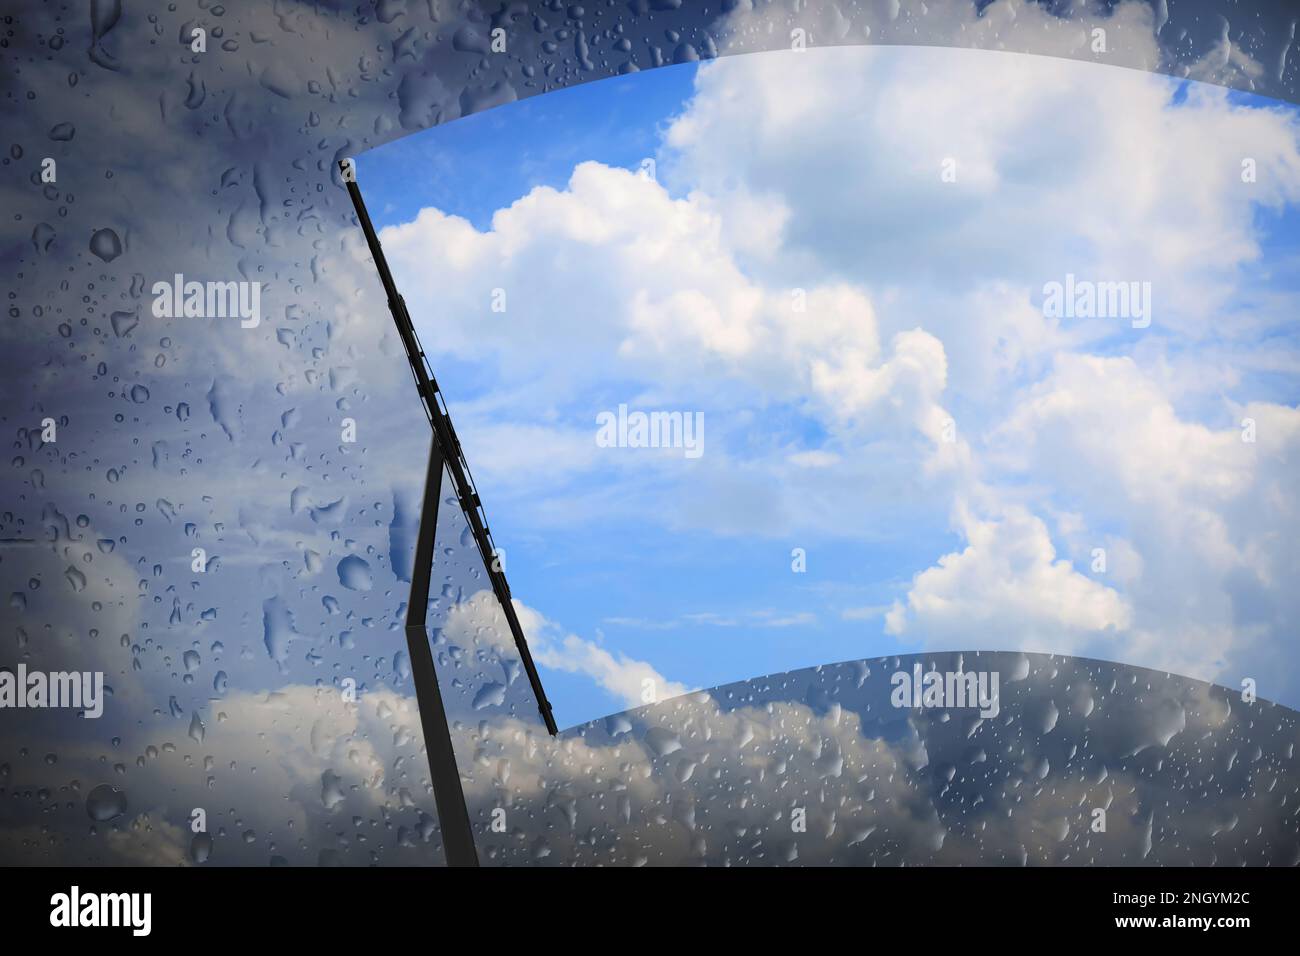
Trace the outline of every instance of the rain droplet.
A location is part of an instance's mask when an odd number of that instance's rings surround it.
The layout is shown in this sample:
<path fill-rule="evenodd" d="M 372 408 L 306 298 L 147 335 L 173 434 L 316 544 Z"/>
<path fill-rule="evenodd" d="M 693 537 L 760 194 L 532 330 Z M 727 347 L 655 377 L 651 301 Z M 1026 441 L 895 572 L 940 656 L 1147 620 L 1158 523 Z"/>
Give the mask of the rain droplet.
<path fill-rule="evenodd" d="M 351 590 L 368 591 L 372 588 L 371 568 L 368 562 L 356 555 L 348 555 L 338 562 L 337 571 L 340 583 Z"/>
<path fill-rule="evenodd" d="M 213 841 L 209 833 L 198 833 L 192 838 L 190 846 L 190 859 L 197 864 L 205 863 L 210 857 L 213 845 Z"/>
<path fill-rule="evenodd" d="M 102 784 L 92 789 L 87 797 L 86 806 L 89 817 L 97 822 L 107 822 L 121 815 L 126 811 L 127 803 L 124 792 L 106 784 Z"/>
<path fill-rule="evenodd" d="M 139 318 L 136 313 L 121 311 L 112 312 L 110 319 L 113 330 L 117 337 L 125 337 L 138 326 Z"/>
<path fill-rule="evenodd" d="M 120 238 L 112 228 L 103 228 L 94 232 L 90 240 L 90 251 L 104 262 L 110 262 L 119 256 L 122 252 L 122 246 Z"/>

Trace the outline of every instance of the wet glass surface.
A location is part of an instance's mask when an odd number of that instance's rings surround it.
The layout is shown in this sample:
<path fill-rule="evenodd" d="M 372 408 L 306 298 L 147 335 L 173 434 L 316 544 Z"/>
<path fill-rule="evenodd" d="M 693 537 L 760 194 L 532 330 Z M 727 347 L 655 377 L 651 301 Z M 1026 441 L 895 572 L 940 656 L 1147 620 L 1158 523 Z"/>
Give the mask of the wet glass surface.
<path fill-rule="evenodd" d="M 5 320 L 0 327 L 0 410 L 10 449 L 0 468 L 0 666 L 103 672 L 108 695 L 97 721 L 54 710 L 0 713 L 0 857 L 9 863 L 331 865 L 440 864 L 442 855 L 401 627 L 428 432 L 334 163 L 407 133 L 572 83 L 757 48 L 785 49 L 796 26 L 821 43 L 950 43 L 1093 59 L 1086 25 L 1021 6 L 879 3 L 862 14 L 828 5 L 794 18 L 785 6 L 737 4 L 710 11 L 672 3 L 477 7 L 411 0 L 345 5 L 175 3 L 151 10 L 108 2 L 34 5 L 0 18 L 5 110 L 3 155 Z M 689 695 L 545 738 L 454 507 L 441 509 L 433 642 L 484 863 L 999 862 L 1296 863 L 1294 713 L 1176 677 L 1076 659 L 980 655 L 964 665 L 1005 674 L 999 716 L 972 727 L 967 716 L 892 708 L 887 677 L 912 659 L 826 666 Z M 1234 7 L 1231 24 L 1208 7 L 1154 5 L 1108 24 L 1113 61 L 1292 98 L 1298 81 L 1286 21 Z M 159 315 L 157 283 L 259 283 L 256 309 L 241 317 Z M 513 39 L 503 64 L 489 59 L 491 30 L 504 25 Z M 1106 841 L 1091 828 L 1106 809 Z"/>

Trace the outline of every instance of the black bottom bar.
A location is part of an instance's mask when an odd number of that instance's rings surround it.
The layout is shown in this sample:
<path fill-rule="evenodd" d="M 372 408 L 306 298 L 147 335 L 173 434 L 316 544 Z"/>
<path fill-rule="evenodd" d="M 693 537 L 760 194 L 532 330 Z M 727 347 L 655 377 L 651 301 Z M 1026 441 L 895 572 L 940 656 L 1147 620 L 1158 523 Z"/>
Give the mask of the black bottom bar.
<path fill-rule="evenodd" d="M 741 945 L 800 952 L 815 948 L 876 949 L 881 944 L 923 954 L 954 941 L 962 953 L 1026 948 L 1038 953 L 1077 951 L 1081 938 L 1181 941 L 1198 938 L 1229 947 L 1238 941 L 1283 939 L 1294 928 L 1294 869 L 962 869 L 884 868 L 846 871 L 829 869 L 565 870 L 536 868 L 451 873 L 443 869 L 295 869 L 291 874 L 272 869 L 32 869 L 14 874 L 6 899 L 5 928 L 13 941 L 49 928 L 54 893 L 150 893 L 151 939 L 190 943 L 197 933 L 255 934 L 260 947 L 327 939 L 332 947 L 355 943 L 371 947 L 409 938 L 428 922 L 459 916 L 523 934 L 551 934 L 557 946 L 609 943 L 634 938 L 679 921 L 675 907 L 651 914 L 626 904 L 625 890 L 643 898 L 693 901 L 694 937 L 713 935 L 734 953 Z M 93 929 L 104 939 L 136 942 L 129 927 Z M 1148 904 L 1116 902 L 1116 895 L 1155 897 Z M 575 928 L 559 914 L 581 912 Z M 1154 921 L 1149 926 L 1118 923 L 1134 919 Z M 1244 920 L 1250 925 L 1223 925 L 1220 920 Z M 1211 920 L 1209 927 L 1187 925 L 1192 920 Z"/>

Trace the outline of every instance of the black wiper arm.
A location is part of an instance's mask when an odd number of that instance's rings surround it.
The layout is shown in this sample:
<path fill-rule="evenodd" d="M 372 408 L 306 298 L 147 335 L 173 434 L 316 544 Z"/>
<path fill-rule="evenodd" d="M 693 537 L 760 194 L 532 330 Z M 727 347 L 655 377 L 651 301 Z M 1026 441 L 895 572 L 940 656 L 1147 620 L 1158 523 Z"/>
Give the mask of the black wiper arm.
<path fill-rule="evenodd" d="M 403 298 L 398 292 L 358 186 L 349 160 L 341 160 L 339 166 L 388 299 L 389 308 L 403 344 L 419 395 L 452 483 L 455 494 L 471 530 L 493 590 L 500 604 L 536 699 L 539 711 L 549 733 L 556 736 L 557 727 L 513 604 L 507 580 L 499 565 L 498 556 L 481 502 L 443 398 L 428 363 Z"/>

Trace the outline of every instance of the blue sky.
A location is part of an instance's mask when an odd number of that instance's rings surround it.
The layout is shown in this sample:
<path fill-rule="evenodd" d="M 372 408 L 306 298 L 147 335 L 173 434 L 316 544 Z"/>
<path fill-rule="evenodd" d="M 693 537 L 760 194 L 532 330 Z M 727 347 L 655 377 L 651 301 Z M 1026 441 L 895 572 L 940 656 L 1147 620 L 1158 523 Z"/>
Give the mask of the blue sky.
<path fill-rule="evenodd" d="M 1229 684 L 1278 655 L 1288 600 L 1277 576 L 1295 557 L 1268 527 L 1291 518 L 1252 507 L 1294 479 L 1296 223 L 1295 109 L 1241 94 L 1085 64 L 949 51 L 855 49 L 755 56 L 666 68 L 550 93 L 406 138 L 361 157 L 359 179 L 468 451 L 516 597 L 536 613 L 545 681 L 564 725 L 635 703 L 618 667 L 644 663 L 669 687 L 702 687 L 801 666 L 917 649 L 1047 649 L 1158 666 Z M 1051 323 L 1041 313 L 1042 283 L 1071 273 L 1100 280 L 1150 278 L 1160 313 L 1149 330 L 1110 320 Z M 638 449 L 595 449 L 595 414 L 626 402 L 635 408 L 701 410 L 706 421 L 706 453 L 694 463 Z M 1249 403 L 1264 403 L 1268 446 L 1246 462 L 1231 441 Z M 1179 595 L 1195 551 L 1196 568 L 1217 597 L 1198 609 Z M 1237 156 L 1254 151 L 1261 178 L 1242 193 Z M 795 319 L 784 312 L 795 287 L 815 304 Z M 1242 140 L 1242 147 L 1199 155 L 1212 137 Z M 643 157 L 656 159 L 655 181 L 634 176 Z M 943 184 L 940 166 L 955 156 L 958 182 Z M 1094 546 L 1108 550 L 1108 570 L 1092 571 Z M 806 550 L 807 572 L 792 572 L 792 548 Z M 487 306 L 499 286 L 510 303 L 502 314 Z M 1155 474 L 1168 493 L 1143 486 Z"/>
<path fill-rule="evenodd" d="M 420 209 L 430 205 L 469 220 L 479 229 L 487 228 L 492 214 L 538 185 L 563 186 L 577 163 L 591 158 L 610 165 L 632 167 L 658 149 L 662 125 L 682 108 L 692 89 L 698 64 L 690 63 L 555 91 L 459 119 L 423 134 L 408 136 L 364 155 L 363 171 L 366 202 L 378 226 L 410 221 Z"/>
<path fill-rule="evenodd" d="M 941 531 L 921 547 L 895 538 L 887 552 L 852 541 L 822 543 L 803 576 L 791 574 L 791 548 L 783 539 L 764 541 L 759 555 L 735 536 L 683 535 L 635 522 L 589 528 L 560 528 L 522 539 L 511 517 L 528 503 L 498 500 L 487 485 L 482 489 L 499 544 L 507 548 L 512 591 L 580 634 L 604 633 L 609 642 L 633 657 L 651 660 L 669 677 L 696 688 L 796 667 L 882 653 L 879 621 L 822 620 L 776 625 L 746 623 L 746 613 L 758 606 L 776 622 L 824 610 L 824 595 L 857 606 L 886 604 L 894 591 L 878 583 L 897 574 L 900 559 L 914 567 L 950 536 Z M 562 187 L 578 162 L 589 160 L 631 169 L 657 152 L 663 125 L 682 108 L 692 91 L 697 64 L 684 64 L 562 90 L 456 121 L 425 135 L 407 137 L 365 156 L 359 177 L 378 228 L 412 220 L 421 208 L 433 206 L 486 229 L 493 213 L 538 186 Z M 566 724 L 615 709 L 620 702 L 582 676 L 552 671 L 545 676 L 549 692 Z M 452 405 L 497 384 L 482 368 L 447 357 L 434 370 Z M 436 339 L 436 318 L 417 316 L 427 347 Z M 697 614 L 716 615 L 718 624 L 694 624 L 670 619 Z M 832 567 L 856 569 L 851 575 L 825 573 Z M 416 170 L 434 170 L 433 175 L 411 175 Z"/>

